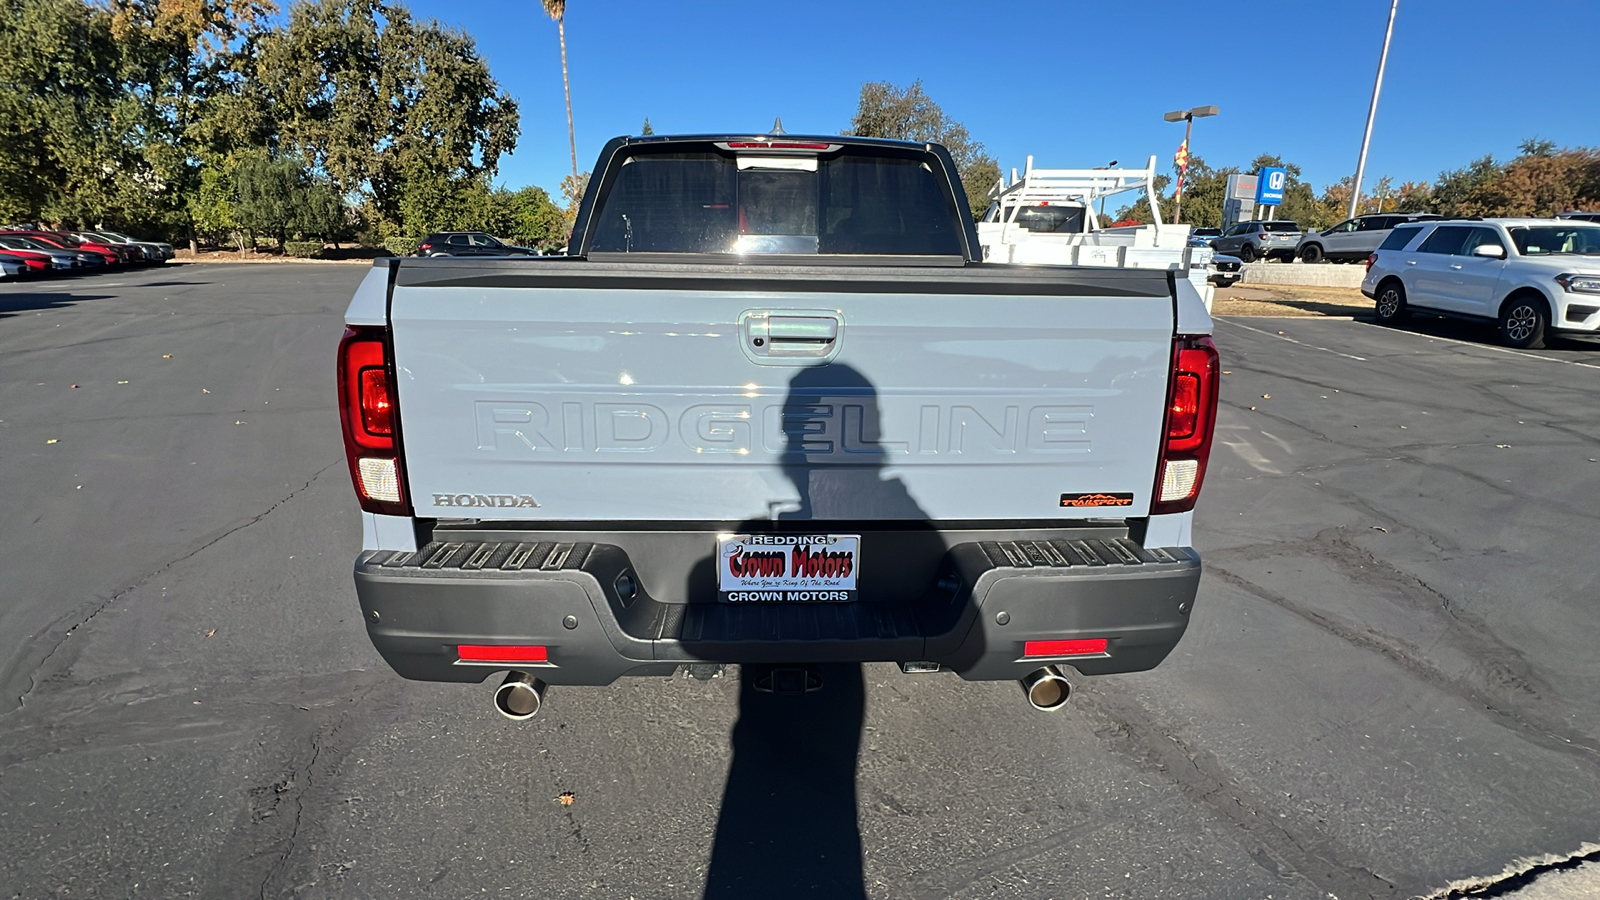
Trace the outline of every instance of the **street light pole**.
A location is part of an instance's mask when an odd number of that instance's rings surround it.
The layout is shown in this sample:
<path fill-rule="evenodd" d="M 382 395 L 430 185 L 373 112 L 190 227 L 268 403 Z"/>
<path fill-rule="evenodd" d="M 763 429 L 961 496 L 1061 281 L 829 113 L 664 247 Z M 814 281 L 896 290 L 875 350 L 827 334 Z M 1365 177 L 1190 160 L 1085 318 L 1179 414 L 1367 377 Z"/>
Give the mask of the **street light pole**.
<path fill-rule="evenodd" d="M 1353 218 L 1357 213 L 1368 150 L 1380 94 L 1399 0 L 1392 0 L 1372 96 L 1352 191 L 1347 218 Z"/>
<path fill-rule="evenodd" d="M 1192 123 L 1194 118 L 1214 116 L 1218 114 L 1218 107 L 1213 105 L 1175 111 L 1164 114 L 1164 120 L 1170 122 L 1185 121 L 1186 129 L 1183 147 L 1186 155 L 1184 168 L 1180 170 L 1179 179 L 1175 193 L 1173 224 L 1178 224 L 1181 210 L 1183 179 L 1187 166 L 1187 155 L 1190 151 L 1189 143 L 1192 132 Z"/>

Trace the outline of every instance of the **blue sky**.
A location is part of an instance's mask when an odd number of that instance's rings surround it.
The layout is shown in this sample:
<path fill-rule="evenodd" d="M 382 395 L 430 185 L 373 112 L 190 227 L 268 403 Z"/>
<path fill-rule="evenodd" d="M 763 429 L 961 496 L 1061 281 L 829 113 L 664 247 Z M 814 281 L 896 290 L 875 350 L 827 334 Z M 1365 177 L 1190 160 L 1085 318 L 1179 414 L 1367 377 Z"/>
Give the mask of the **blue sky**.
<path fill-rule="evenodd" d="M 973 133 L 1008 171 L 1031 153 L 1046 168 L 1141 163 L 1152 153 L 1167 167 L 1183 127 L 1161 121 L 1165 111 L 1215 103 L 1221 115 L 1196 122 L 1192 150 L 1214 166 L 1247 164 L 1258 152 L 1273 152 L 1301 165 L 1317 188 L 1354 172 L 1390 0 L 1329 0 L 1237 5 L 1162 1 L 957 3 L 950 0 L 756 3 L 715 0 L 571 0 L 566 20 L 579 167 L 586 170 L 607 138 L 637 131 L 647 115 L 659 134 L 767 129 L 778 114 L 790 133 L 836 133 L 848 126 L 862 82 L 884 80 L 903 85 L 921 78 L 929 95 Z M 1600 29 L 1600 0 L 1401 0 L 1367 171 L 1368 187 L 1380 175 L 1427 180 L 1485 154 L 1513 157 L 1519 142 L 1534 135 L 1564 146 L 1600 146 L 1600 71 L 1586 48 Z M 522 133 L 516 153 L 502 161 L 498 180 L 513 188 L 532 183 L 554 190 L 570 168 L 556 28 L 537 0 L 410 0 L 414 14 L 464 29 L 475 38 L 495 76 L 520 104 Z"/>

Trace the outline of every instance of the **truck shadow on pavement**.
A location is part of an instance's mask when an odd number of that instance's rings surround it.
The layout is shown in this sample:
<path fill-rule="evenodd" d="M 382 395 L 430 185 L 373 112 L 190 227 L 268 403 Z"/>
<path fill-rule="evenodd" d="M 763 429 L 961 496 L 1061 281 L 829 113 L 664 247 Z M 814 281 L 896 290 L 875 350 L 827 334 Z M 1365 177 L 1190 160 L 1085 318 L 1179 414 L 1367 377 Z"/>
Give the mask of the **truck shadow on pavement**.
<path fill-rule="evenodd" d="M 1419 311 L 1413 313 L 1403 322 L 1391 327 L 1423 336 L 1440 338 L 1507 349 L 1500 340 L 1496 326 L 1490 322 L 1478 322 L 1434 315 Z M 1561 350 L 1592 351 L 1600 350 L 1600 341 L 1588 336 L 1553 335 L 1547 331 L 1543 349 Z M 1539 353 L 1538 349 L 1524 352 Z"/>
<path fill-rule="evenodd" d="M 20 293 L 0 293 L 0 319 L 25 313 L 67 306 L 86 301 L 111 299 L 113 295 L 75 294 L 64 292 L 24 292 Z"/>
<path fill-rule="evenodd" d="M 742 665 L 738 719 L 731 733 L 732 760 L 722 800 L 704 894 L 706 900 L 753 897 L 865 898 L 856 775 L 865 709 L 864 676 L 861 663 L 793 660 L 793 666 Z M 781 419 L 785 445 L 781 469 L 798 491 L 798 508 L 740 524 L 740 533 L 800 532 L 795 523 L 817 521 L 818 531 L 860 527 L 861 520 L 892 521 L 899 552 L 935 560 L 943 556 L 944 542 L 900 479 L 881 477 L 885 461 L 876 389 L 861 373 L 846 364 L 802 368 L 791 380 Z M 689 578 L 691 600 L 715 589 L 717 558 L 704 559 Z M 786 691 L 778 682 L 802 667 L 821 688 Z M 872 554 L 871 533 L 863 534 L 862 559 Z M 860 603 L 875 601 L 864 589 Z"/>

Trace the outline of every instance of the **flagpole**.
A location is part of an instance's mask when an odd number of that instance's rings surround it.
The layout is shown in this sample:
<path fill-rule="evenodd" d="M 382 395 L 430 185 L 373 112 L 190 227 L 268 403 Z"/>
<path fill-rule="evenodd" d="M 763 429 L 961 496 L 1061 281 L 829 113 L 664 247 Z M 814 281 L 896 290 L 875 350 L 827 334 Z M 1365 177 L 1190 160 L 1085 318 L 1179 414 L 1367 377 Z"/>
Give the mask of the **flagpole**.
<path fill-rule="evenodd" d="M 1373 90 L 1356 173 L 1354 179 L 1348 213 L 1348 218 L 1354 218 L 1357 212 L 1365 166 L 1388 55 L 1399 0 L 1392 0 Z"/>
<path fill-rule="evenodd" d="M 1186 122 L 1186 129 L 1185 136 L 1182 146 L 1184 153 L 1184 162 L 1180 168 L 1176 192 L 1172 224 L 1179 225 L 1184 177 L 1187 168 L 1189 140 L 1192 132 L 1193 117 L 1192 113 L 1185 116 Z"/>

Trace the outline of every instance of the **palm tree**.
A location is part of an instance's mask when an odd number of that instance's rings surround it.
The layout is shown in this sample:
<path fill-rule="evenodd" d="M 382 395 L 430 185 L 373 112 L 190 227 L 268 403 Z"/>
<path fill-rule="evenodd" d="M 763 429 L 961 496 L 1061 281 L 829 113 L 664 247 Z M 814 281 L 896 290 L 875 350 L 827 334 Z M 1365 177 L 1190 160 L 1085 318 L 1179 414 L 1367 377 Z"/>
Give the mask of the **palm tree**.
<path fill-rule="evenodd" d="M 568 78 L 564 29 L 564 17 L 566 0 L 542 0 L 544 11 L 557 23 L 560 41 L 564 88 L 569 129 L 569 141 L 574 179 L 578 178 L 575 144 L 570 95 L 570 84 Z"/>

